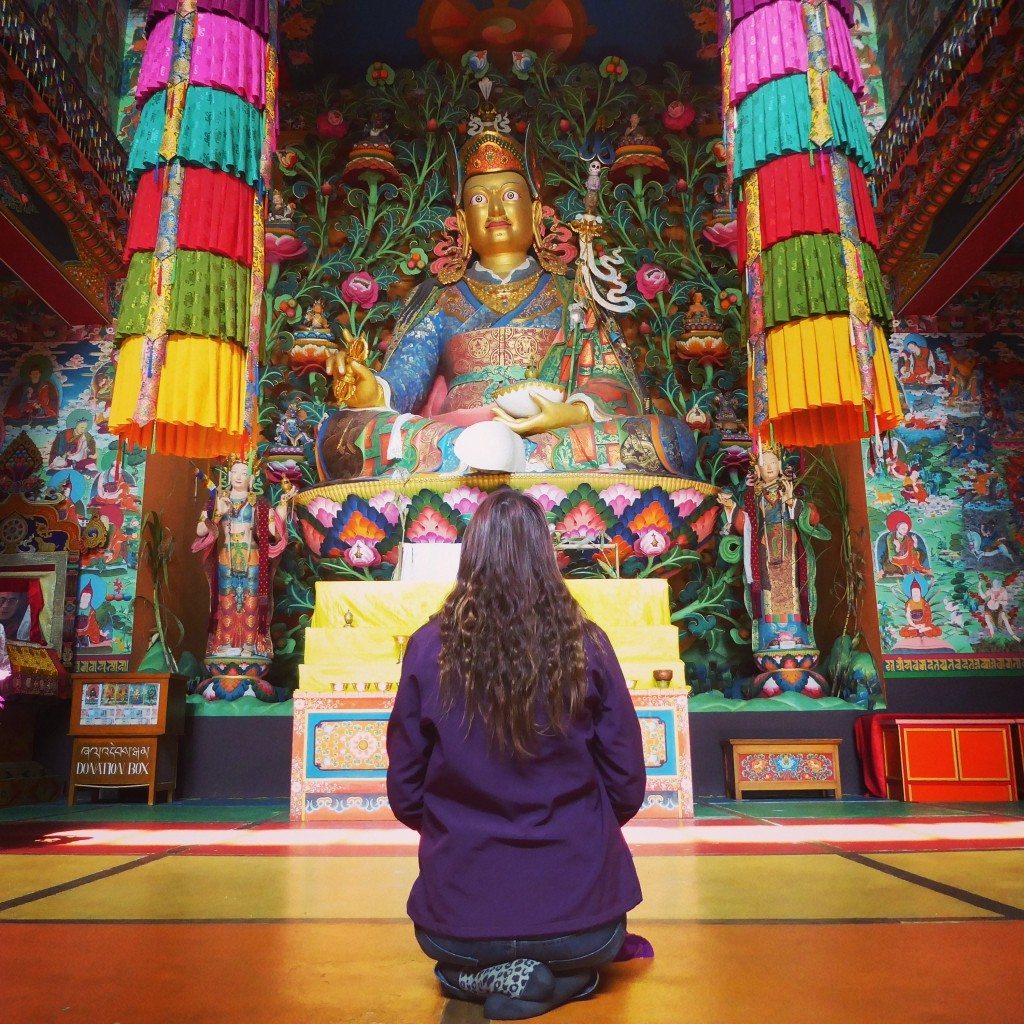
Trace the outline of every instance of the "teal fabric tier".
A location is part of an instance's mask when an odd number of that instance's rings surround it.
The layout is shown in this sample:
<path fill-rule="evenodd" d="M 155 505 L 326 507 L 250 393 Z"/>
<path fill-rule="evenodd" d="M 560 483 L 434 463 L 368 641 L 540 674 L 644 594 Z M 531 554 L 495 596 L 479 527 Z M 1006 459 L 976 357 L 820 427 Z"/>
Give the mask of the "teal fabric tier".
<path fill-rule="evenodd" d="M 767 83 L 745 98 L 738 107 L 734 165 L 734 179 L 738 187 L 746 174 L 772 160 L 788 154 L 810 151 L 811 108 L 806 74 L 797 74 L 783 77 Z M 855 98 L 847 85 L 834 71 L 829 74 L 828 110 L 834 138 L 828 145 L 844 152 L 866 173 L 871 173 L 875 166 L 869 138 Z"/>
<path fill-rule="evenodd" d="M 218 89 L 191 85 L 187 91 L 176 155 L 187 163 L 228 172 L 252 185 L 258 182 L 263 133 L 262 114 L 239 96 Z M 129 173 L 140 174 L 162 162 L 158 152 L 162 139 L 165 118 L 166 90 L 160 90 L 144 104 L 129 157 Z"/>

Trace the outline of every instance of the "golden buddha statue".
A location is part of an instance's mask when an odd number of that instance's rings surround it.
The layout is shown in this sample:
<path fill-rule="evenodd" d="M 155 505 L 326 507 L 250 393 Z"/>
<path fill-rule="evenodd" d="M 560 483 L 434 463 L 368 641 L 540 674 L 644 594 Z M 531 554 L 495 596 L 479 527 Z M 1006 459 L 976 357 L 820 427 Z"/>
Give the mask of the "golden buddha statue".
<path fill-rule="evenodd" d="M 481 120 L 454 162 L 453 198 L 458 211 L 448 225 L 457 231 L 437 246 L 432 278 L 414 292 L 399 318 L 382 371 L 375 373 L 351 353 L 338 353 L 328 367 L 344 405 L 325 420 L 317 438 L 318 469 L 323 480 L 377 479 L 416 473 L 515 472 L 607 472 L 691 476 L 696 451 L 691 431 L 677 418 L 653 415 L 620 332 L 581 282 L 566 275 L 566 229 L 545 230 L 543 208 L 523 149 L 499 127 L 504 119 Z"/>

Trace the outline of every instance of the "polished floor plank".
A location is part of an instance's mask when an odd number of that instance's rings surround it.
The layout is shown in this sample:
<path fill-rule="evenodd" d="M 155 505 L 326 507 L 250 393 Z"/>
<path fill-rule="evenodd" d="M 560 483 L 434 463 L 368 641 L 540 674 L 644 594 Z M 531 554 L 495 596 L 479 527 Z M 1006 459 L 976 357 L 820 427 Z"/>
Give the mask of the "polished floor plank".
<path fill-rule="evenodd" d="M 91 874 L 134 861 L 135 857 L 101 856 L 85 858 L 71 858 L 54 855 L 41 856 L 11 854 L 0 857 L 0 903 L 23 896 L 53 886 L 62 885 Z"/>
<path fill-rule="evenodd" d="M 9 925 L 0 930 L 0 974 L 4 981 L 5 1021 L 9 1024 L 134 1024 L 182 1024 L 206 1021 L 282 1024 L 468 1024 L 482 1020 L 477 1011 L 443 1001 L 407 924 L 378 923 L 307 925 Z M 734 925 L 650 924 L 643 929 L 658 951 L 653 961 L 611 966 L 603 974 L 602 986 L 595 999 L 565 1007 L 542 1019 L 553 1024 L 777 1024 L 821 1020 L 836 1024 L 898 1021 L 902 1024 L 958 1024 L 970 1020 L 1010 1023 L 1024 1018 L 1024 987 L 1018 967 L 1024 954 L 1024 922 L 969 922 L 955 925 Z"/>
<path fill-rule="evenodd" d="M 1002 851 L 948 851 L 938 856 L 922 853 L 870 854 L 869 859 L 911 872 L 947 885 L 955 886 L 1024 910 L 1024 851 L 1006 850 Z"/>

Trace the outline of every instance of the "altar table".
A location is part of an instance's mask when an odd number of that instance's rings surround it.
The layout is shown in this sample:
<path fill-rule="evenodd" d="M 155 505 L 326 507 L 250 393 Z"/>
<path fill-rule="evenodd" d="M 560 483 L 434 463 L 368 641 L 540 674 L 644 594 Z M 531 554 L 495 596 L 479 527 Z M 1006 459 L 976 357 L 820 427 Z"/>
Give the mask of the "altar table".
<path fill-rule="evenodd" d="M 387 763 L 384 734 L 401 671 L 401 658 L 407 638 L 440 607 L 451 585 L 425 582 L 340 582 L 318 582 L 313 619 L 306 633 L 306 661 L 300 668 L 300 687 L 293 697 L 293 742 L 291 784 L 291 820 L 375 820 L 392 818 L 385 791 Z M 647 793 L 638 818 L 692 818 L 693 806 L 685 669 L 679 657 L 678 632 L 670 618 L 668 582 L 654 579 L 566 581 L 587 615 L 606 631 L 620 660 L 641 725 L 648 776 Z M 671 681 L 655 680 L 654 672 L 672 671 Z"/>

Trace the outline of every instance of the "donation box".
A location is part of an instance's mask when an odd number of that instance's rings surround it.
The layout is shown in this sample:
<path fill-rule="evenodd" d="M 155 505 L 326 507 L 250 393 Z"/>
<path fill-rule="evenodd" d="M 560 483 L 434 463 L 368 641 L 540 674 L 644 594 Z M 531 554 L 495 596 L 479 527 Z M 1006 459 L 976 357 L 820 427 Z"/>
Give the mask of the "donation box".
<path fill-rule="evenodd" d="M 171 674 L 76 674 L 73 679 L 70 733 L 73 742 L 67 804 L 74 805 L 78 788 L 114 788 L 145 787 L 148 791 L 148 804 L 153 805 L 156 792 L 165 791 L 170 802 L 176 783 L 178 744 L 184 725 L 186 701 L 186 678 Z"/>

